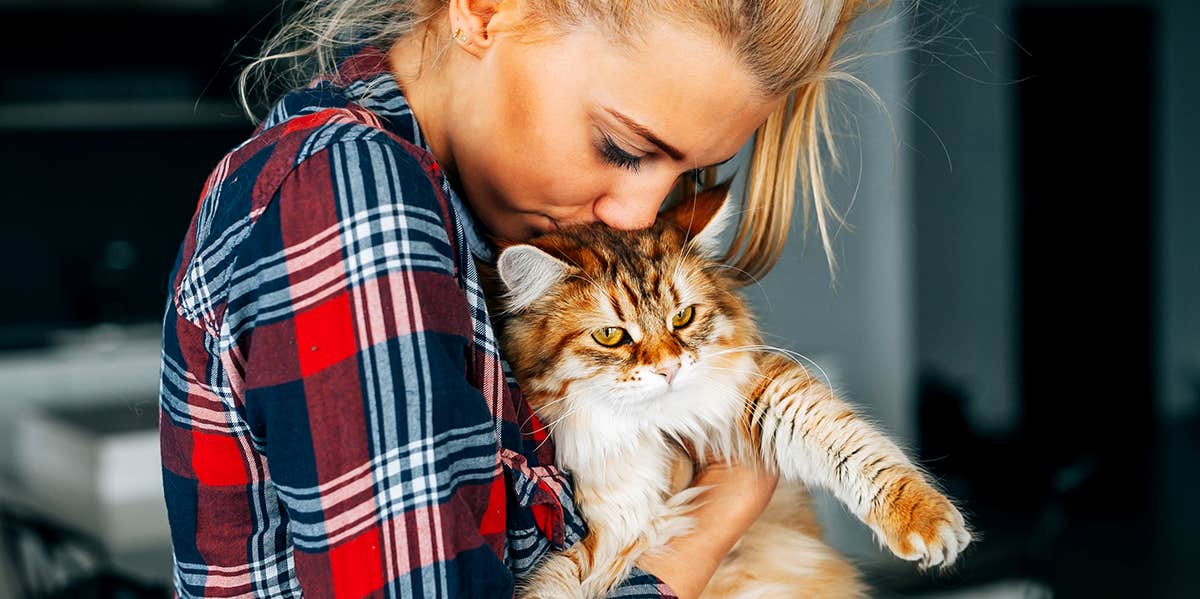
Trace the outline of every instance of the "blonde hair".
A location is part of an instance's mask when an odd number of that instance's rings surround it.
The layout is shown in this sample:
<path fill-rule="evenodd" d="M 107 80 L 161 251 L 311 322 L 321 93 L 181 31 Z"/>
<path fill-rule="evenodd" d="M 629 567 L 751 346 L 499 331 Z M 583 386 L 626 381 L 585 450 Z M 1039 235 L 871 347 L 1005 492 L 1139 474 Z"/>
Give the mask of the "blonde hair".
<path fill-rule="evenodd" d="M 562 34 L 583 23 L 602 26 L 616 41 L 627 44 L 641 40 L 647 24 L 664 17 L 707 28 L 731 49 L 758 84 L 756 91 L 764 98 L 781 98 L 778 107 L 756 131 L 739 223 L 724 260 L 749 280 L 764 276 L 779 259 L 789 232 L 798 187 L 801 197 L 804 234 L 814 214 L 831 274 L 837 269 L 829 231 L 830 220 L 845 222 L 833 208 L 826 191 L 824 157 L 837 166 L 828 109 L 829 83 L 838 80 L 862 83 L 841 69 L 845 61 L 833 59 L 850 23 L 869 6 L 883 4 L 885 0 L 526 0 L 527 14 L 519 33 L 528 37 Z M 306 86 L 313 77 L 334 73 L 340 49 L 366 43 L 386 48 L 414 32 L 438 43 L 437 56 L 449 46 L 448 35 L 419 29 L 445 13 L 447 0 L 309 0 L 265 43 L 260 53 L 240 73 L 237 92 L 246 114 L 256 121 L 248 91 L 257 89 L 266 97 Z M 695 193 L 694 184 L 684 177 L 667 198 L 676 200 Z M 713 185 L 717 176 L 715 167 L 704 170 L 697 184 Z"/>

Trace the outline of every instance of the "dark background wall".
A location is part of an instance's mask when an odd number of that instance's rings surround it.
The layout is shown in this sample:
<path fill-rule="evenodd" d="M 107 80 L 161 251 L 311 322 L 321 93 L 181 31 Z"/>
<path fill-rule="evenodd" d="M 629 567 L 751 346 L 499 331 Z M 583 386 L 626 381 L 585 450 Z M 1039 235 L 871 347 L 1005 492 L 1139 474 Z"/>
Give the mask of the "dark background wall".
<path fill-rule="evenodd" d="M 941 471 L 953 470 L 974 489 L 977 507 L 989 503 L 996 530 L 1018 531 L 1010 548 L 1025 557 L 1020 569 L 1040 572 L 1061 596 L 1186 596 L 1190 585 L 1185 564 L 1196 559 L 1188 538 L 1198 530 L 1197 520 L 1177 499 L 1194 491 L 1189 465 L 1196 458 L 1196 416 L 1200 403 L 1200 202 L 1198 86 L 1200 9 L 1196 2 L 1168 0 L 1133 2 L 1015 0 L 974 3 L 969 12 L 927 2 L 916 18 L 916 32 L 953 31 L 945 40 L 915 53 L 922 75 L 915 84 L 913 182 L 917 284 L 916 321 L 923 451 Z M 1116 556 L 1107 548 L 1116 543 L 1140 548 L 1134 556 Z"/>

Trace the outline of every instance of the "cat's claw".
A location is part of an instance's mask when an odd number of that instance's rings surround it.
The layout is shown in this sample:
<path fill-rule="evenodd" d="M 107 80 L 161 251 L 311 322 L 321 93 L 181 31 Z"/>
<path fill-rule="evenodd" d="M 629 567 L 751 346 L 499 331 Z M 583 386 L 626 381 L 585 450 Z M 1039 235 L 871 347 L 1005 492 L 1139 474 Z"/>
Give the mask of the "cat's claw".
<path fill-rule="evenodd" d="M 959 510 L 943 495 L 922 480 L 914 477 L 900 482 L 893 487 L 895 491 L 882 497 L 882 501 L 872 513 L 868 522 L 882 541 L 894 554 L 903 559 L 917 562 L 919 568 L 923 570 L 936 566 L 944 568 L 951 566 L 973 539 Z"/>

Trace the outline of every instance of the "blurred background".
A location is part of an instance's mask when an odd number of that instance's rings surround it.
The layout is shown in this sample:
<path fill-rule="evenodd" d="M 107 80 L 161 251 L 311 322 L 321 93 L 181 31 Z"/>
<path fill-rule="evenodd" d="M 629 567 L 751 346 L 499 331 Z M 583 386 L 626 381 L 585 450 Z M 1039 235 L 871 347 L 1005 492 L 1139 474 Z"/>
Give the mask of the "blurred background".
<path fill-rule="evenodd" d="M 1193 507 L 1200 485 L 1200 45 L 1200 3 L 1190 0 L 975 0 L 970 3 L 894 1 L 890 12 L 863 23 L 848 49 L 867 53 L 852 69 L 881 96 L 881 104 L 850 88 L 839 92 L 838 146 L 845 164 L 833 190 L 836 205 L 854 228 L 836 231 L 837 277 L 831 277 L 815 231 L 794 235 L 777 269 L 748 292 L 773 343 L 803 352 L 823 366 L 837 388 L 904 445 L 961 502 L 981 537 L 950 572 L 925 573 L 878 550 L 868 531 L 825 495 L 819 502 L 829 541 L 858 561 L 881 597 L 1195 597 L 1200 519 Z M 231 97 L 237 68 L 294 2 L 248 0 L 0 0 L 0 176 L 6 216 L 0 223 L 0 391 L 0 597 L 163 597 L 169 584 L 171 559 L 158 469 L 156 425 L 159 330 L 168 272 L 210 168 L 253 130 Z"/>

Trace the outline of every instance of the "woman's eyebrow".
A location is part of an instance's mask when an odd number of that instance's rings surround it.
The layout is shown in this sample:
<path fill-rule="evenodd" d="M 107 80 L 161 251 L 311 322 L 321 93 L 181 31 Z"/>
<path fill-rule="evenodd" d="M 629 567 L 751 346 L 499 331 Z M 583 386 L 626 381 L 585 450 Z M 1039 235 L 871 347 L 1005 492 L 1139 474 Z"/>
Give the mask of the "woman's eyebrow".
<path fill-rule="evenodd" d="M 679 161 L 684 159 L 684 153 L 660 139 L 651 131 L 624 114 L 610 108 L 605 108 L 606 111 L 619 120 L 637 134 L 643 137 L 658 147 L 675 160 Z"/>

